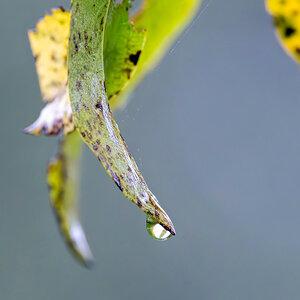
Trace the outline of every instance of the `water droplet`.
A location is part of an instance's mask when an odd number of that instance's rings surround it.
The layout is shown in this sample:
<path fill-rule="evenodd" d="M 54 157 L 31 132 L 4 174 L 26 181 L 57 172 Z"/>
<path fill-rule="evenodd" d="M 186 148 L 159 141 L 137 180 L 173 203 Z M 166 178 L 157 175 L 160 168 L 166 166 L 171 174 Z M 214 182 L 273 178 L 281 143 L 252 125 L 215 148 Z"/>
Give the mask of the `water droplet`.
<path fill-rule="evenodd" d="M 162 241 L 169 239 L 171 237 L 172 237 L 171 233 L 158 223 L 156 221 L 149 217 L 147 217 L 146 220 L 146 226 L 147 230 L 151 237 L 152 237 L 157 240 Z"/>

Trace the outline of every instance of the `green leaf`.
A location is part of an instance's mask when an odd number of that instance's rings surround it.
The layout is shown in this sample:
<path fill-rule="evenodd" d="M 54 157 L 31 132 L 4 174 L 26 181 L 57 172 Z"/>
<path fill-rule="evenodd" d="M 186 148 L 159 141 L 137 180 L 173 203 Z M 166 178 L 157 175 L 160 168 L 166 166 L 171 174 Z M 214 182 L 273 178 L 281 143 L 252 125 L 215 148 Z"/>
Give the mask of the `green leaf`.
<path fill-rule="evenodd" d="M 107 94 L 109 99 L 114 95 L 118 95 L 131 77 L 135 70 L 141 53 L 142 52 L 145 40 L 145 34 L 144 30 L 138 31 L 134 28 L 133 24 L 128 21 L 128 10 L 131 5 L 126 0 L 121 4 L 111 5 L 109 11 L 105 30 L 104 47 L 104 62 Z"/>
<path fill-rule="evenodd" d="M 138 30 L 146 29 L 146 41 L 138 62 L 137 69 L 134 73 L 131 79 L 122 91 L 120 95 L 111 101 L 111 105 L 115 105 L 117 108 L 124 106 L 129 95 L 142 79 L 148 73 L 155 67 L 170 48 L 174 41 L 190 23 L 196 14 L 201 3 L 201 0 L 145 0 L 140 11 L 135 15 L 133 16 L 132 20 Z"/>
<path fill-rule="evenodd" d="M 105 35 L 105 28 L 110 7 L 113 3 L 109 0 L 97 1 L 99 0 L 72 0 L 71 24 L 70 39 L 68 62 L 69 74 L 69 90 L 75 125 L 77 129 L 80 133 L 84 141 L 90 148 L 102 164 L 110 176 L 125 196 L 159 224 L 161 225 L 172 234 L 175 235 L 175 229 L 169 217 L 160 206 L 156 198 L 148 188 L 145 181 L 139 171 L 136 164 L 128 150 L 128 148 L 119 131 L 118 127 L 113 117 L 109 106 L 105 80 L 103 50 Z"/>

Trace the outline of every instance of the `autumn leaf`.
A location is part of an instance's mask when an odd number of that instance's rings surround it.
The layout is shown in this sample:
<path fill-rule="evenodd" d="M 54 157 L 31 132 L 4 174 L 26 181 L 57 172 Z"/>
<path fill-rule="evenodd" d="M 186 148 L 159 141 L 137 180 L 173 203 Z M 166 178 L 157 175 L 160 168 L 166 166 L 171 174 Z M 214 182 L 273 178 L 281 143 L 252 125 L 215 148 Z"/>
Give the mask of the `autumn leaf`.
<path fill-rule="evenodd" d="M 300 63 L 300 0 L 266 0 L 266 7 L 268 11 L 273 17 L 274 24 L 276 29 L 276 34 L 280 43 L 286 52 L 296 61 Z"/>

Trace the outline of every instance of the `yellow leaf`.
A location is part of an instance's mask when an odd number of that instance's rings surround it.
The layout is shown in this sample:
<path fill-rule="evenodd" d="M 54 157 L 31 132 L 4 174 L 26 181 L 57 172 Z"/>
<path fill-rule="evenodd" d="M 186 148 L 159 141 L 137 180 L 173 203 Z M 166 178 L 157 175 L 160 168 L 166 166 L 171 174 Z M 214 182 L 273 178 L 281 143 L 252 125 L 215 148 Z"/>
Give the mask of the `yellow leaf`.
<path fill-rule="evenodd" d="M 62 8 L 51 10 L 51 14 L 46 14 L 37 24 L 35 29 L 28 32 L 30 42 L 33 54 L 36 60 L 36 67 L 42 96 L 44 100 L 50 102 L 61 92 L 61 89 L 65 87 L 67 82 L 67 54 L 68 42 L 70 27 L 70 16 L 69 12 L 65 11 Z"/>
<path fill-rule="evenodd" d="M 273 16 L 274 24 L 276 28 L 276 34 L 280 43 L 287 53 L 295 60 L 300 64 L 300 0 L 266 0 L 266 7 L 269 13 Z"/>

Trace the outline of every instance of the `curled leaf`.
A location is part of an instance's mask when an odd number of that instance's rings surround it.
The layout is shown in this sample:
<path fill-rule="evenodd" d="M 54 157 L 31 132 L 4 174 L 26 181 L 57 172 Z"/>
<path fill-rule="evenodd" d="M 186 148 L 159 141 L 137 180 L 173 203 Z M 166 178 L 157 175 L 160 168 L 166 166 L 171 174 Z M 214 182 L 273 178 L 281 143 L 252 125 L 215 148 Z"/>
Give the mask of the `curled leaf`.
<path fill-rule="evenodd" d="M 150 217 L 160 224 L 173 235 L 175 235 L 175 230 L 173 224 L 168 216 L 158 203 L 156 198 L 149 189 L 129 151 L 127 146 L 119 131 L 118 127 L 113 117 L 109 106 L 107 93 L 105 85 L 105 75 L 104 68 L 103 49 L 105 34 L 105 28 L 112 1 L 108 0 L 103 1 L 91 0 L 73 0 L 72 5 L 72 10 L 69 52 L 68 66 L 69 68 L 69 90 L 75 125 L 84 140 L 102 164 L 110 176 L 126 197 L 140 208 Z M 88 45 L 85 44 L 85 40 L 89 41 Z"/>
<path fill-rule="evenodd" d="M 60 144 L 59 150 L 54 159 L 52 159 L 48 165 L 47 174 L 47 179 L 49 190 L 50 202 L 59 225 L 60 230 L 66 242 L 69 246 L 73 254 L 86 266 L 90 266 L 93 260 L 93 257 L 86 239 L 85 234 L 81 225 L 78 212 L 79 168 L 79 164 L 81 153 L 81 139 L 76 131 L 66 137 L 62 137 Z"/>

